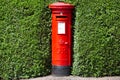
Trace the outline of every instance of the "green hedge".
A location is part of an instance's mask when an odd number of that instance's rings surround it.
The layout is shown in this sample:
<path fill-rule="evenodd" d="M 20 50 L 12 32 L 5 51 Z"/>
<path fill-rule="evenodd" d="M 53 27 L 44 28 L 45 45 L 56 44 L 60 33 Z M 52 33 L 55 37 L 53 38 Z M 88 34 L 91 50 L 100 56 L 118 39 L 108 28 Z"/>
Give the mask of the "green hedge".
<path fill-rule="evenodd" d="M 50 74 L 51 62 L 51 58 L 50 60 L 51 54 L 50 38 L 51 32 L 51 13 L 49 8 L 48 10 L 48 4 L 58 1 L 56 0 L 0 0 L 0 79 L 6 80 L 10 80 L 10 79 L 14 80 L 22 78 L 27 78 L 48 75 L 46 74 Z M 107 76 L 120 75 L 120 25 L 120 5 L 119 7 L 120 1 L 118 0 L 65 0 L 61 0 L 63 1 L 71 3 L 75 5 L 75 8 L 73 20 L 73 38 L 74 36 L 73 49 L 74 54 L 73 57 L 73 64 L 72 73 L 73 75 L 86 76 Z"/>
<path fill-rule="evenodd" d="M 73 69 L 72 73 L 73 75 L 86 76 L 109 76 L 120 75 L 120 4 L 120 0 L 79 0 L 79 1 L 76 5 L 76 13 L 74 29 L 74 56 Z"/>
<path fill-rule="evenodd" d="M 47 6 L 48 4 L 48 2 L 47 1 L 35 0 L 0 0 L 0 78 L 4 79 L 5 80 L 10 79 L 14 80 L 12 79 L 26 78 L 33 77 L 46 75 L 50 73 L 50 46 L 47 45 L 50 45 L 50 21 L 51 23 L 50 16 L 50 11 Z"/>

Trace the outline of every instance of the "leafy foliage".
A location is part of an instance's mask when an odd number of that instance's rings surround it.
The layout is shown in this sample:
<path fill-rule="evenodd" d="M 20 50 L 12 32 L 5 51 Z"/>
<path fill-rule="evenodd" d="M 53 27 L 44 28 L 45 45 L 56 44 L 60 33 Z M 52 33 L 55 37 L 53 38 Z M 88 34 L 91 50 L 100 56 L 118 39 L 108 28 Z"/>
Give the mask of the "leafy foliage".
<path fill-rule="evenodd" d="M 49 75 L 51 66 L 50 56 L 51 50 L 49 44 L 50 46 L 51 24 L 51 13 L 49 8 L 48 10 L 48 5 L 51 3 L 58 1 L 56 0 L 0 0 L 0 79 L 7 80 L 16 80 L 22 78 L 27 78 L 47 75 L 48 73 Z M 73 35 L 74 39 L 73 46 L 73 50 L 74 54 L 73 59 L 73 66 L 72 73 L 73 75 L 86 76 L 109 76 L 120 75 L 120 20 L 120 5 L 119 7 L 120 1 L 118 0 L 65 0 L 61 0 L 63 1 L 71 3 L 75 5 L 75 10 L 73 18 Z"/>
<path fill-rule="evenodd" d="M 120 75 L 120 25 L 120 5 L 119 7 L 120 1 L 118 0 L 94 0 L 90 1 L 86 0 L 81 0 L 76 4 L 78 4 L 80 5 L 76 5 L 76 16 L 74 28 L 75 28 L 74 31 L 74 59 L 72 75 L 89 76 L 109 76 Z"/>
<path fill-rule="evenodd" d="M 50 46 L 47 45 L 50 45 L 50 12 L 47 7 L 48 4 L 43 4 L 47 2 L 43 1 L 33 0 L 0 0 L 0 77 L 6 80 L 9 79 L 13 79 L 26 78 L 40 76 L 47 75 L 50 71 Z"/>

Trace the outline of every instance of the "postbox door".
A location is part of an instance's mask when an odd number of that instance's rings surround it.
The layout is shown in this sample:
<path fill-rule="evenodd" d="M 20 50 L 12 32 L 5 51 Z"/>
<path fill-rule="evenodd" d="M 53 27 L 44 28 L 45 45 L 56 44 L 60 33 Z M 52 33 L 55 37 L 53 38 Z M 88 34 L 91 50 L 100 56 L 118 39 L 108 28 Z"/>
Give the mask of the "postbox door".
<path fill-rule="evenodd" d="M 64 65 L 62 66 L 66 65 L 65 66 L 68 65 L 69 65 L 69 55 L 70 57 L 69 49 L 70 51 L 69 42 L 68 43 L 69 39 L 68 41 L 69 37 L 68 34 L 69 36 L 68 28 L 69 28 L 67 23 L 67 19 L 63 19 L 63 20 L 58 19 L 57 21 L 56 19 L 56 28 L 57 26 L 56 30 L 57 28 L 56 32 L 57 30 L 56 37 L 56 43 L 54 49 L 55 47 L 55 54 L 53 54 L 53 59 L 55 59 L 54 62 L 55 60 L 55 64 L 60 65 Z"/>

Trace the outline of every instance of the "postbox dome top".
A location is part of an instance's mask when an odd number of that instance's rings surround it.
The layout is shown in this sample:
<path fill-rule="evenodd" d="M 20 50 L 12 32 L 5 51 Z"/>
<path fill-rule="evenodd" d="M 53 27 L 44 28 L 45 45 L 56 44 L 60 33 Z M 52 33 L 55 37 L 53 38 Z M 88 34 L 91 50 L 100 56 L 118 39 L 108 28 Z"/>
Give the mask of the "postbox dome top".
<path fill-rule="evenodd" d="M 62 2 L 56 2 L 54 3 L 49 5 L 49 8 L 53 9 L 57 8 L 55 9 L 60 8 L 64 9 L 63 8 L 67 9 L 65 8 L 69 9 L 73 9 L 74 7 L 74 6 L 68 3 Z"/>

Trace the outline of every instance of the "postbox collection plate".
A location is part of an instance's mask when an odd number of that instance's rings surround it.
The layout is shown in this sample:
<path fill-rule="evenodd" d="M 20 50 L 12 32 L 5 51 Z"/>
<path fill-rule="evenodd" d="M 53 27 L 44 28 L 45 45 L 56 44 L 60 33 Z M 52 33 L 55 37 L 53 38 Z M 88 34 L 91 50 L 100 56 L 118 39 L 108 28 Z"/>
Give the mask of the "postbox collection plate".
<path fill-rule="evenodd" d="M 65 26 L 65 22 L 58 22 L 58 34 L 65 34 L 66 33 Z"/>

